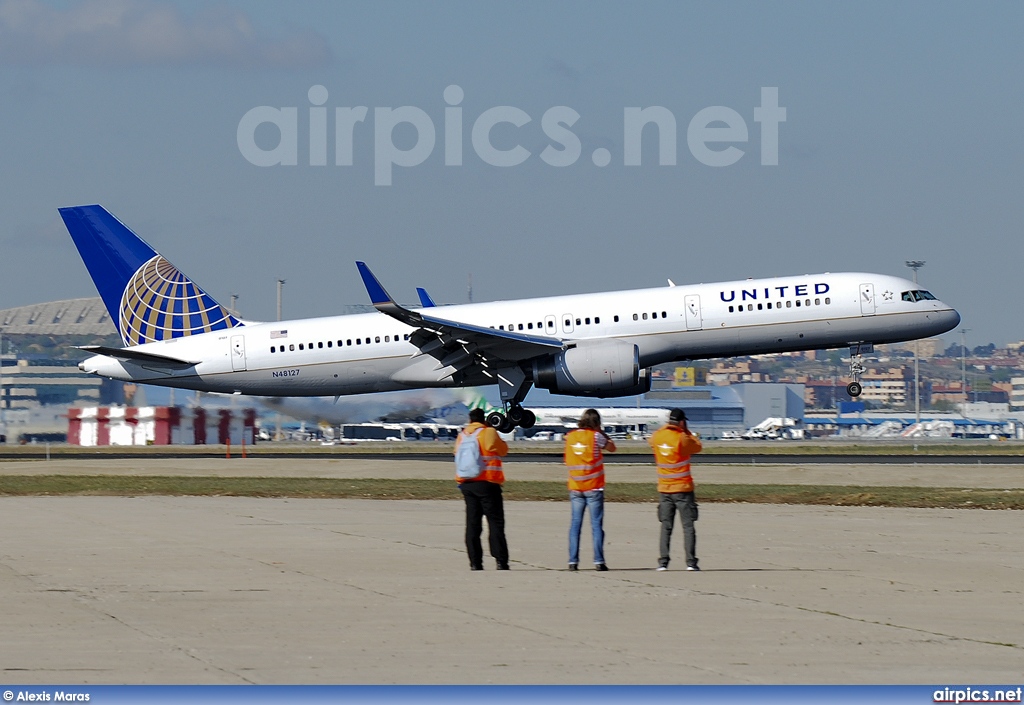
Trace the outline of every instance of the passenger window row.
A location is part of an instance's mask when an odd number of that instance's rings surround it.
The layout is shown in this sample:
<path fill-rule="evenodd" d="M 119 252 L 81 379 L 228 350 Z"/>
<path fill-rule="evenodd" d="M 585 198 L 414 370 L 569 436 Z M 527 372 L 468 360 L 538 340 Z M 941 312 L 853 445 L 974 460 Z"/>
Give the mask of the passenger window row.
<path fill-rule="evenodd" d="M 642 317 L 642 320 L 648 320 L 648 315 L 646 312 L 641 314 L 634 313 L 632 317 L 634 321 L 640 320 Z M 658 312 L 654 312 L 650 314 L 652 319 L 657 319 L 659 316 Z M 667 312 L 663 311 L 660 314 L 661 318 L 667 318 Z"/>
<path fill-rule="evenodd" d="M 497 329 L 501 330 L 516 331 L 543 330 L 544 324 L 540 322 L 535 323 L 529 322 L 528 323 L 508 324 L 508 326 L 498 324 Z M 580 318 L 575 318 L 575 326 L 581 325 L 600 324 L 600 317 L 582 317 Z M 547 326 L 549 333 L 555 333 L 555 322 L 549 320 Z M 564 318 L 564 324 L 567 329 L 573 325 L 573 319 L 569 318 Z M 618 316 L 616 316 L 614 321 L 618 322 Z M 493 324 L 490 328 L 494 329 Z"/>
<path fill-rule="evenodd" d="M 517 324 L 509 324 L 507 328 L 508 331 L 514 331 L 518 329 L 519 331 L 528 330 L 534 330 L 534 323 L 530 322 L 525 324 L 521 323 Z M 542 322 L 536 322 L 536 330 L 542 330 L 543 326 Z M 505 325 L 499 325 L 497 329 L 506 330 Z M 550 323 L 549 328 L 554 328 L 554 324 Z M 493 329 L 494 325 L 489 327 Z"/>
<path fill-rule="evenodd" d="M 741 304 L 736 306 L 730 305 L 727 310 L 731 313 L 736 312 L 751 311 L 755 310 L 755 304 L 749 303 L 745 307 Z M 756 303 L 756 310 L 773 309 L 779 309 L 783 308 L 782 302 L 768 303 Z M 810 298 L 802 300 L 799 299 L 795 300 L 795 306 L 798 307 L 804 306 L 808 307 L 812 306 L 812 300 Z M 791 308 L 794 304 L 794 300 L 788 300 L 784 303 L 786 308 Z M 822 305 L 822 298 L 815 298 L 813 301 L 814 306 Z M 830 305 L 831 301 L 830 297 L 825 297 L 823 301 L 824 305 Z"/>
<path fill-rule="evenodd" d="M 574 326 L 589 325 L 598 325 L 602 322 L 600 316 L 594 317 L 576 317 L 575 319 L 568 317 L 563 318 L 563 324 L 566 330 Z M 513 331 L 534 330 L 542 330 L 544 326 L 540 321 L 535 324 L 531 323 L 521 324 L 498 325 L 496 329 Z M 665 320 L 668 316 L 667 311 L 655 312 L 648 313 L 632 313 L 632 320 L 636 321 L 661 318 Z M 555 323 L 549 320 L 547 325 L 549 333 L 555 333 Z M 620 323 L 620 315 L 613 315 L 613 322 Z M 493 325 L 489 327 L 494 329 Z"/>
<path fill-rule="evenodd" d="M 347 347 L 345 346 L 378 344 L 382 342 L 381 336 L 376 336 L 371 339 L 371 337 L 340 340 L 336 341 L 337 347 Z M 328 348 L 334 348 L 335 341 L 328 341 L 325 343 L 321 341 L 316 343 L 297 343 L 298 351 Z M 396 334 L 395 336 L 387 335 L 383 336 L 383 343 L 397 342 L 410 339 L 408 334 L 401 336 Z M 269 351 L 273 354 L 278 352 L 282 353 L 286 351 L 285 345 L 271 346 Z M 296 351 L 296 344 L 288 344 L 287 351 Z"/>

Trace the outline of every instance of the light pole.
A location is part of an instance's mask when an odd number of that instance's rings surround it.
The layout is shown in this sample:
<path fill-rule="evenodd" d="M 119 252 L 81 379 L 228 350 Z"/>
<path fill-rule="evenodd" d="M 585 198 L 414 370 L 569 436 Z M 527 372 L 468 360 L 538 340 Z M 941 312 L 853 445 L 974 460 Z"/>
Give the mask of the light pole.
<path fill-rule="evenodd" d="M 914 360 L 915 414 L 915 422 L 920 425 L 920 392 L 919 369 L 919 345 L 917 339 L 914 342 Z M 913 281 L 916 290 L 918 280 L 918 270 L 925 265 L 925 261 L 917 260 L 905 261 L 905 265 L 913 270 Z"/>
<path fill-rule="evenodd" d="M 285 283 L 285 279 L 277 279 L 277 320 L 280 321 L 282 320 L 282 290 Z"/>
<path fill-rule="evenodd" d="M 966 333 L 971 329 L 961 328 L 961 383 L 962 401 L 961 414 L 966 417 L 966 407 L 967 401 L 965 364 L 966 350 Z"/>
<path fill-rule="evenodd" d="M 282 321 L 282 292 L 285 281 L 284 279 L 277 279 L 277 320 Z M 281 416 L 278 410 L 276 417 L 276 427 L 274 440 L 279 442 L 282 438 L 281 427 Z"/>

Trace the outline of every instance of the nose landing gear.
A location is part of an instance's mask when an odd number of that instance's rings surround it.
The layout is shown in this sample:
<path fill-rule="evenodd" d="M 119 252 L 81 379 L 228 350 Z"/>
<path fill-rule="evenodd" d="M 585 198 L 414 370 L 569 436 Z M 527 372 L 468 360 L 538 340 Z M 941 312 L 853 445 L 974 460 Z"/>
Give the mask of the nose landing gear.
<path fill-rule="evenodd" d="M 863 390 L 860 380 L 860 375 L 865 372 L 865 367 L 863 363 L 862 354 L 873 352 L 873 344 L 868 344 L 860 343 L 858 344 L 851 344 L 850 349 L 851 360 L 850 363 L 850 373 L 853 379 L 846 387 L 847 394 L 854 399 L 860 396 Z"/>

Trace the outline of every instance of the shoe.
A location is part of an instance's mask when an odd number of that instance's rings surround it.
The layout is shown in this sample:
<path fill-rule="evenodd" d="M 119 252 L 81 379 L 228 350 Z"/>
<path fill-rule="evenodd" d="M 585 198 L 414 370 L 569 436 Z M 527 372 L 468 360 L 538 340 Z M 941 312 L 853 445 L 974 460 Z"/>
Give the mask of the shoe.
<path fill-rule="evenodd" d="M 609 569 L 606 564 L 602 563 L 597 563 L 599 564 L 595 564 L 595 570 L 601 572 L 606 571 L 610 570 Z"/>
<path fill-rule="evenodd" d="M 574 563 L 569 563 L 568 566 L 568 570 L 574 572 L 578 570 L 578 564 Z"/>
<path fill-rule="evenodd" d="M 699 572 L 700 570 L 699 566 L 693 565 L 695 566 L 687 566 L 686 570 L 689 571 L 694 571 Z"/>
<path fill-rule="evenodd" d="M 471 571 L 481 571 L 484 569 L 482 565 L 471 565 Z"/>
<path fill-rule="evenodd" d="M 660 565 L 655 569 L 658 571 L 666 571 L 668 570 L 668 566 L 666 565 Z"/>
<path fill-rule="evenodd" d="M 497 566 L 497 570 L 510 570 L 510 567 L 508 563 L 499 563 Z"/>

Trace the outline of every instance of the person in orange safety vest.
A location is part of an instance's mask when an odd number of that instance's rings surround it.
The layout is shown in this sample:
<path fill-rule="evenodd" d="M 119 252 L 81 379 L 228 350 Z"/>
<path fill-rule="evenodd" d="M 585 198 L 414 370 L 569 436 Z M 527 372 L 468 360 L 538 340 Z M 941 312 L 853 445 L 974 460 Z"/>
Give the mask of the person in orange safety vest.
<path fill-rule="evenodd" d="M 578 570 L 580 535 L 585 511 L 589 506 L 592 530 L 595 570 L 607 571 L 603 548 L 604 537 L 603 522 L 605 477 L 603 459 L 603 452 L 615 452 L 616 444 L 602 431 L 600 415 L 595 409 L 587 409 L 582 415 L 578 423 L 578 428 L 566 434 L 564 460 L 569 472 L 568 485 L 572 512 L 569 534 L 569 571 Z"/>
<path fill-rule="evenodd" d="M 670 542 L 677 510 L 683 528 L 687 570 L 699 571 L 694 523 L 698 518 L 698 506 L 695 499 L 693 482 L 690 467 L 690 456 L 702 450 L 701 441 L 688 431 L 684 410 L 676 408 L 670 411 L 668 424 L 655 432 L 648 441 L 654 453 L 657 468 L 659 497 L 658 516 L 661 523 L 660 544 L 660 554 L 657 571 L 667 570 L 670 559 Z"/>
<path fill-rule="evenodd" d="M 484 466 L 479 475 L 471 479 L 456 477 L 466 505 L 466 526 L 465 539 L 471 570 L 483 570 L 483 553 L 481 541 L 483 516 L 487 517 L 490 555 L 496 560 L 498 570 L 509 570 L 509 554 L 505 535 L 502 490 L 504 479 L 501 457 L 508 453 L 508 446 L 493 427 L 484 424 L 485 412 L 480 407 L 469 411 L 469 423 L 456 440 L 455 453 L 462 442 L 478 443 Z"/>

